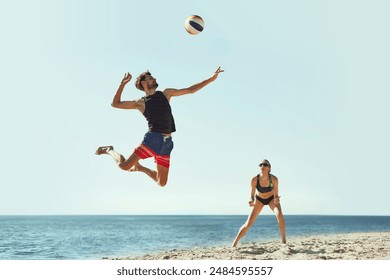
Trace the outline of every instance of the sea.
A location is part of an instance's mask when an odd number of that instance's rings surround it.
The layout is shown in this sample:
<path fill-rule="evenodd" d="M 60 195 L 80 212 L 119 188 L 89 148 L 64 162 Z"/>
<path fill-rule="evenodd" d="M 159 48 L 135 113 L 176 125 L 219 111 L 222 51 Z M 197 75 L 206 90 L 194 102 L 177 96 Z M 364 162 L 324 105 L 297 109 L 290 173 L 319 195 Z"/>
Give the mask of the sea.
<path fill-rule="evenodd" d="M 77 215 L 51 215 L 49 216 L 0 216 L 0 260 L 94 260 L 130 256 L 138 256 L 166 250 L 191 248 L 196 247 L 222 246 L 231 245 L 240 227 L 247 219 L 247 215 Z M 390 231 L 390 216 L 331 216 L 319 215 L 285 215 L 287 240 L 291 237 L 307 236 L 321 234 L 329 234 Z M 259 242 L 280 239 L 276 218 L 272 215 L 260 215 L 254 224 L 240 242 Z"/>

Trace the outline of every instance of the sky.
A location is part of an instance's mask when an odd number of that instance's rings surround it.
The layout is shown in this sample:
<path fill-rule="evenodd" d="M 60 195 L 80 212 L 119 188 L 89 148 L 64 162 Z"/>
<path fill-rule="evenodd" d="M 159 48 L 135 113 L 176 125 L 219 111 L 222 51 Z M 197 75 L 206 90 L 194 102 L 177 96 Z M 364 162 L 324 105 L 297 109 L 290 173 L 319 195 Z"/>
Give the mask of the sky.
<path fill-rule="evenodd" d="M 389 167 L 390 143 L 389 121 L 390 87 L 388 80 L 390 57 L 388 1 L 281 0 L 201 1 L 160 0 L 140 1 L 17 0 L 0 2 L 0 27 L 2 36 L 0 48 L 1 138 L 0 215 L 119 214 L 248 214 L 251 210 L 247 204 L 250 193 L 250 179 L 259 172 L 258 163 L 266 157 L 272 164 L 272 173 L 279 178 L 279 193 L 284 214 L 329 215 L 390 215 L 390 186 L 386 176 Z M 146 119 L 137 111 L 113 109 L 110 104 L 124 74 L 129 71 L 134 78 L 125 88 L 122 99 L 133 100 L 144 95 L 134 88 L 135 76 L 148 69 L 158 81 L 159 89 L 187 87 L 209 78 L 220 65 L 225 70 L 216 81 L 194 94 L 172 98 L 171 103 L 177 129 L 173 136 L 175 147 L 172 153 L 169 181 L 165 188 L 158 187 L 146 174 L 123 172 L 109 156 L 97 156 L 93 153 L 100 145 L 112 145 L 127 157 L 141 141 L 147 129 Z M 184 30 L 184 19 L 193 14 L 201 15 L 205 22 L 204 32 L 194 36 Z M 145 167 L 155 168 L 153 159 L 144 160 Z M 264 214 L 273 214 L 268 208 L 263 209 Z"/>

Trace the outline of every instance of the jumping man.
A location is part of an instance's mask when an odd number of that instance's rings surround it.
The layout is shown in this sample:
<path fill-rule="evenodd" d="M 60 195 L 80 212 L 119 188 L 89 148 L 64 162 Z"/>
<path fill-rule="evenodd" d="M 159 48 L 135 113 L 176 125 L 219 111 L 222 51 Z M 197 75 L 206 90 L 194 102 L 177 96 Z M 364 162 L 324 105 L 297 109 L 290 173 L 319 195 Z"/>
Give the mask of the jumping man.
<path fill-rule="evenodd" d="M 163 91 L 157 91 L 158 84 L 149 71 L 140 74 L 136 80 L 135 85 L 137 89 L 145 92 L 145 96 L 139 99 L 131 101 L 122 101 L 121 96 L 125 85 L 131 80 L 132 76 L 130 73 L 126 73 L 113 99 L 112 106 L 116 108 L 125 109 L 137 109 L 143 114 L 148 122 L 149 129 L 142 142 L 127 159 L 122 155 L 115 151 L 112 146 L 105 146 L 99 147 L 96 151 L 96 155 L 107 154 L 113 158 L 120 168 L 126 171 L 139 171 L 146 174 L 162 187 L 167 184 L 170 162 L 170 154 L 173 148 L 172 138 L 171 134 L 176 131 L 174 119 L 171 111 L 170 100 L 173 97 L 194 93 L 216 80 L 218 74 L 225 71 L 219 67 L 211 77 L 199 83 L 193 85 L 187 88 L 179 89 L 168 88 Z M 138 160 L 148 158 L 153 156 L 157 165 L 157 170 L 152 170 L 140 164 Z"/>

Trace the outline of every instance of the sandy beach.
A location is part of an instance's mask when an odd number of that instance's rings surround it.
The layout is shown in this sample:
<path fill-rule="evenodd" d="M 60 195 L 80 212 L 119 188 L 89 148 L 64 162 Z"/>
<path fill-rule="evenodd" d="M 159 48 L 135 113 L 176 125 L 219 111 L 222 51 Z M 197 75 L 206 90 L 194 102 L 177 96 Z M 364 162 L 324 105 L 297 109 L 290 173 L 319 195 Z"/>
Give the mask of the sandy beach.
<path fill-rule="evenodd" d="M 287 245 L 281 244 L 280 240 L 261 242 L 240 243 L 236 249 L 229 246 L 195 248 L 180 250 L 175 249 L 142 256 L 130 256 L 114 258 L 120 260 L 202 260 L 206 259 L 217 260 L 319 260 L 337 260 L 341 259 L 346 260 L 390 260 L 390 232 L 375 232 L 371 233 L 354 233 L 327 235 L 320 235 L 300 237 L 287 239 Z"/>

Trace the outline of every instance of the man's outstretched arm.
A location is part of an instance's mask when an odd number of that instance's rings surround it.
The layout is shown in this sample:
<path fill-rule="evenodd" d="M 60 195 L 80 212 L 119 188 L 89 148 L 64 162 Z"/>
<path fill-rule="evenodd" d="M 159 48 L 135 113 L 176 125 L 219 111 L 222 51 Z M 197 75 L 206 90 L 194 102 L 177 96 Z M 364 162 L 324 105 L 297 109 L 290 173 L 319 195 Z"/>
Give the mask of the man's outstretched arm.
<path fill-rule="evenodd" d="M 122 93 L 124 88 L 129 81 L 131 80 L 132 76 L 130 73 L 126 73 L 123 79 L 122 80 L 120 85 L 114 97 L 111 105 L 115 108 L 126 109 L 139 109 L 140 104 L 136 101 L 122 101 L 121 98 Z"/>
<path fill-rule="evenodd" d="M 176 89 L 170 88 L 164 90 L 164 94 L 168 99 L 173 96 L 179 96 L 187 94 L 191 94 L 196 92 L 212 82 L 215 81 L 218 76 L 219 72 L 220 73 L 225 71 L 220 68 L 222 67 L 218 67 L 218 68 L 215 72 L 210 78 L 203 81 L 199 83 L 193 85 L 187 88 L 180 89 Z"/>

